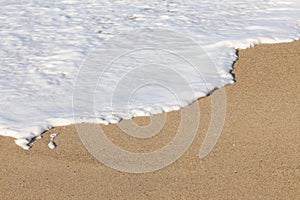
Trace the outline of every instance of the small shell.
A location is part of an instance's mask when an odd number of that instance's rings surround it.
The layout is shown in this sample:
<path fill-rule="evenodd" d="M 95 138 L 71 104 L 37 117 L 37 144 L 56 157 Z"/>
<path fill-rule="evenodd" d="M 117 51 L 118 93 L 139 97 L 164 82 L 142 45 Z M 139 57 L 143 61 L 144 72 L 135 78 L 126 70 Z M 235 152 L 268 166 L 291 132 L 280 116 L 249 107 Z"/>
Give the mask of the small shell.
<path fill-rule="evenodd" d="M 56 147 L 56 146 L 55 142 L 51 141 L 48 143 L 48 147 L 51 149 L 57 148 Z"/>
<path fill-rule="evenodd" d="M 56 133 L 54 133 L 50 135 L 50 139 L 52 140 L 59 134 Z"/>

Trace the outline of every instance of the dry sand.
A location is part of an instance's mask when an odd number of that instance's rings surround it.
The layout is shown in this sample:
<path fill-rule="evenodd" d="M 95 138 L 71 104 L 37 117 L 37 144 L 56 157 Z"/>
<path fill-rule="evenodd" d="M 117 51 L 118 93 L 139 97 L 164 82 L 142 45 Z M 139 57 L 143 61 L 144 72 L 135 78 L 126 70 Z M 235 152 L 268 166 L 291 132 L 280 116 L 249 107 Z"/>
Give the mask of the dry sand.
<path fill-rule="evenodd" d="M 205 136 L 210 119 L 210 105 L 211 97 L 202 98 L 197 102 L 201 108 L 201 121 L 197 136 L 188 151 L 170 166 L 155 172 L 143 174 L 135 174 L 123 173 L 109 168 L 99 163 L 90 155 L 82 144 L 76 132 L 75 126 L 57 127 L 45 133 L 44 138 L 36 143 L 31 150 L 25 151 L 15 145 L 12 139 L 1 137 L 0 142 L 0 156 L 1 160 L 0 169 L 0 199 L 300 199 L 300 127 L 299 120 L 300 112 L 299 108 L 300 76 L 300 40 L 296 42 L 272 45 L 260 45 L 244 50 L 239 50 L 239 60 L 235 63 L 233 72 L 236 77 L 236 83 L 226 87 L 227 103 L 227 112 L 225 125 L 220 139 L 209 156 L 201 160 L 198 157 L 199 149 Z M 107 134 L 114 143 L 125 149 L 133 151 L 152 151 L 167 144 L 172 138 L 177 129 L 180 118 L 180 111 L 167 113 L 167 123 L 161 133 L 150 139 L 138 139 L 127 136 L 115 125 L 110 125 L 104 128 Z M 51 131 L 61 133 L 56 139 L 58 146 L 55 150 L 48 150 L 47 145 Z M 135 119 L 136 123 L 143 125 L 149 123 L 149 118 L 144 117 Z"/>

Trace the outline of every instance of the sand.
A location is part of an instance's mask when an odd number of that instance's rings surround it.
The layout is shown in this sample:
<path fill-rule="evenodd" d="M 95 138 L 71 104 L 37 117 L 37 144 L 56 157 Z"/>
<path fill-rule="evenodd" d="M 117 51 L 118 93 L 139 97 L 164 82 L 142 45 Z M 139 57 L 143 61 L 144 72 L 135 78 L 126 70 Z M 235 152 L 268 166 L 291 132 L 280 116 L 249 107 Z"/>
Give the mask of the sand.
<path fill-rule="evenodd" d="M 26 151 L 16 146 L 11 138 L 0 137 L 0 199 L 300 199 L 300 127 L 299 120 L 300 112 L 299 108 L 300 74 L 300 40 L 295 42 L 270 45 L 259 45 L 243 50 L 238 51 L 239 59 L 234 65 L 234 71 L 236 83 L 225 87 L 227 98 L 227 108 L 225 124 L 220 138 L 213 150 L 205 159 L 198 159 L 198 154 L 210 122 L 211 96 L 199 100 L 194 104 L 199 104 L 201 109 L 200 124 L 196 137 L 191 146 L 178 160 L 169 166 L 158 171 L 142 174 L 135 174 L 120 172 L 110 168 L 100 163 L 89 154 L 79 138 L 74 125 L 55 128 L 44 134 L 44 138 L 36 142 L 31 150 Z M 177 130 L 181 115 L 180 111 L 167 113 L 167 121 L 163 130 L 157 135 L 149 139 L 137 139 L 124 134 L 115 124 L 103 127 L 109 138 L 117 145 L 125 149 L 136 152 L 149 152 L 168 144 L 173 137 Z M 59 135 L 55 140 L 58 146 L 55 150 L 48 150 L 49 134 L 57 131 Z M 134 120 L 137 124 L 146 125 L 151 121 L 146 116 Z M 86 130 L 92 129 L 93 125 L 86 124 Z M 152 119 L 162 117 L 158 115 Z"/>

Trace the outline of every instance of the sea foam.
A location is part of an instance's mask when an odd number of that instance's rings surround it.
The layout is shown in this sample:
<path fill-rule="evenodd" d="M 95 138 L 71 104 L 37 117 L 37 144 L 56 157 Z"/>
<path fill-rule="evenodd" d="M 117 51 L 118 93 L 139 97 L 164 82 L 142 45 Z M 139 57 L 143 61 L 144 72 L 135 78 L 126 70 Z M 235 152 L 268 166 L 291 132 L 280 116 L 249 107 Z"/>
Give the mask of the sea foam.
<path fill-rule="evenodd" d="M 300 2 L 291 0 L 285 1 L 266 0 L 220 1 L 216 0 L 202 1 L 164 1 L 160 0 L 144 1 L 30 1 L 1 1 L 0 24 L 0 57 L 1 61 L 0 74 L 0 134 L 18 139 L 16 143 L 26 149 L 29 141 L 51 127 L 81 122 L 118 123 L 121 119 L 148 115 L 177 110 L 210 93 L 213 89 L 222 87 L 234 81 L 231 72 L 233 62 L 237 59 L 236 48 L 246 48 L 255 44 L 289 42 L 300 38 Z M 129 47 L 137 41 L 152 42 L 151 38 L 147 39 L 145 30 L 154 31 L 156 37 L 152 40 L 168 42 L 166 33 L 170 33 L 170 41 L 180 42 L 183 37 L 192 44 L 186 48 L 195 47 L 194 51 L 186 52 L 178 50 L 184 45 L 172 46 L 169 52 L 162 49 L 140 49 L 122 56 L 108 68 L 97 67 L 97 60 L 93 59 L 93 55 L 105 59 L 112 54 L 97 52 L 102 49 L 106 50 L 120 38 L 128 42 L 119 48 Z M 201 75 L 197 74 L 184 58 L 196 57 L 200 62 L 202 53 L 211 64 L 201 66 Z M 207 66 L 213 66 L 215 70 L 211 73 Z M 182 59 L 176 52 L 186 54 Z M 93 99 L 85 95 L 85 90 L 89 96 L 93 93 Z"/>

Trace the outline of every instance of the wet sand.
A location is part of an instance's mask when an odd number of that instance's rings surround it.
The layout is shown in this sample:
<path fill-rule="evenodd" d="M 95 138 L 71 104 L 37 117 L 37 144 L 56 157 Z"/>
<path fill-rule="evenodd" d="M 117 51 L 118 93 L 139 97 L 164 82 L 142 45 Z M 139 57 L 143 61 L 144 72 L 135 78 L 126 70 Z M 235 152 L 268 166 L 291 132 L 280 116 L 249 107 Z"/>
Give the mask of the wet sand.
<path fill-rule="evenodd" d="M 225 87 L 227 107 L 225 124 L 220 138 L 210 154 L 203 159 L 199 159 L 198 154 L 209 125 L 211 113 L 211 96 L 201 99 L 194 103 L 199 105 L 201 110 L 199 126 L 196 137 L 191 146 L 178 160 L 169 166 L 158 171 L 142 174 L 134 174 L 116 171 L 100 163 L 89 154 L 79 138 L 74 125 L 63 127 L 57 127 L 45 133 L 43 139 L 37 141 L 31 150 L 26 151 L 16 146 L 11 138 L 0 137 L 0 195 L 1 199 L 296 199 L 300 197 L 300 110 L 299 106 L 300 94 L 300 40 L 295 42 L 269 45 L 259 45 L 243 50 L 238 51 L 239 59 L 234 65 L 234 72 L 236 83 Z M 127 135 L 116 125 L 103 126 L 104 131 L 113 143 L 128 151 L 139 152 L 151 152 L 168 144 L 176 134 L 181 118 L 181 111 L 166 113 L 166 124 L 160 133 L 149 139 L 138 139 Z M 49 135 L 54 132 L 60 133 L 55 140 L 58 147 L 52 151 L 47 147 Z M 148 116 L 134 119 L 135 123 L 145 127 L 150 121 Z M 85 129 L 90 130 L 94 125 L 86 124 Z M 161 117 L 163 115 L 156 115 L 152 119 Z"/>

